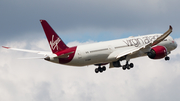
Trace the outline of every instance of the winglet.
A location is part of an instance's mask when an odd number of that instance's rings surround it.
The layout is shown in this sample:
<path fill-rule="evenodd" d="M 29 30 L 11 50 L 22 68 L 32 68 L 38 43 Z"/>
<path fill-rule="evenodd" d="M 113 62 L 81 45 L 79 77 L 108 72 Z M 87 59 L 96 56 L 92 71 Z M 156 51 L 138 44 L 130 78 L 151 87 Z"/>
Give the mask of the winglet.
<path fill-rule="evenodd" d="M 170 24 L 169 29 L 173 30 L 171 29 L 173 29 L 171 25 Z"/>
<path fill-rule="evenodd" d="M 153 42 L 151 46 L 153 46 L 157 44 L 163 40 L 169 35 L 171 34 L 169 33 L 171 33 L 173 28 L 172 27 L 171 25 L 170 25 L 168 30 L 162 35 L 159 37 Z"/>
<path fill-rule="evenodd" d="M 10 49 L 10 47 L 2 46 L 3 48 Z"/>

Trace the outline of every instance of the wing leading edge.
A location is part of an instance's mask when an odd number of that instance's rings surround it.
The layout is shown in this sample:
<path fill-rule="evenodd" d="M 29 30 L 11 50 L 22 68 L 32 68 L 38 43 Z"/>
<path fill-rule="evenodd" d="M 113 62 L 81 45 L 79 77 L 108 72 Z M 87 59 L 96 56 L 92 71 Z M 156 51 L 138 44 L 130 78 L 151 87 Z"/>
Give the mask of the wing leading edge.
<path fill-rule="evenodd" d="M 147 50 L 145 49 L 150 50 L 151 47 L 155 45 L 156 45 L 162 41 L 169 35 L 171 34 L 169 33 L 171 33 L 173 28 L 171 27 L 173 26 L 169 26 L 169 28 L 164 34 L 160 36 L 155 40 L 152 42 L 151 42 L 148 44 L 137 47 L 133 47 L 133 48 L 126 51 L 117 55 L 116 58 L 117 59 L 118 59 L 124 56 L 129 55 L 133 55 L 131 54 L 138 52 L 136 51 L 145 50 L 143 49 Z"/>

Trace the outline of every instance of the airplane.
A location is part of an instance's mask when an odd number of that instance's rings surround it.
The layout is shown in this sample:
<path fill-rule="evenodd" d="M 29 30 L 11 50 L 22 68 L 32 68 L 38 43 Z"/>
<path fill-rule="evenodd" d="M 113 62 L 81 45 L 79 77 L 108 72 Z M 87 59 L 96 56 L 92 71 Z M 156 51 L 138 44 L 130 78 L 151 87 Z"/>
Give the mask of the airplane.
<path fill-rule="evenodd" d="M 51 62 L 65 65 L 74 66 L 81 66 L 94 65 L 99 67 L 95 68 L 95 73 L 106 71 L 106 69 L 105 65 L 109 64 L 109 68 L 115 68 L 122 67 L 123 70 L 128 70 L 134 67 L 134 63 L 129 63 L 130 59 L 136 58 L 144 56 L 148 56 L 151 59 L 160 59 L 165 58 L 165 60 L 170 60 L 169 54 L 170 54 L 172 50 L 176 49 L 177 45 L 177 44 L 171 36 L 169 36 L 172 31 L 172 27 L 170 25 L 168 30 L 163 34 L 155 34 L 140 36 L 134 37 L 132 36 L 128 38 L 112 40 L 110 41 L 106 41 L 88 44 L 75 46 L 73 47 L 68 47 L 63 41 L 56 33 L 48 23 L 46 20 L 40 20 L 42 26 L 50 46 L 52 52 L 36 51 L 32 50 L 20 49 L 2 46 L 4 48 L 13 50 L 20 51 L 35 53 L 40 54 L 46 56 L 43 59 Z M 121 61 L 122 61 L 124 60 L 126 61 L 124 65 L 121 65 Z"/>

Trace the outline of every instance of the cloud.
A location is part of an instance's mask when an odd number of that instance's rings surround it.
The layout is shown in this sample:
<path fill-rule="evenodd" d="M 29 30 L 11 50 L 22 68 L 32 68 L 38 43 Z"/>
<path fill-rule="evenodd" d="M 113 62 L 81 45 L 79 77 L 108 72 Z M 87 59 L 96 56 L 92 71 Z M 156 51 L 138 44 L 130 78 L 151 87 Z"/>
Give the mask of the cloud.
<path fill-rule="evenodd" d="M 119 100 L 128 101 L 134 100 L 135 101 L 157 101 L 162 100 L 166 101 L 173 100 L 180 100 L 179 95 L 180 87 L 178 86 L 180 83 L 179 79 L 180 75 L 179 62 L 179 57 L 178 59 L 180 49 L 178 48 L 170 54 L 171 59 L 170 61 L 158 60 L 152 60 L 147 57 L 144 57 L 130 60 L 136 65 L 133 69 L 124 71 L 120 68 L 108 69 L 104 72 L 98 74 L 94 73 L 95 66 L 91 65 L 82 67 L 74 67 L 51 63 L 40 59 L 30 60 L 20 60 L 16 58 L 23 57 L 31 57 L 32 54 L 20 52 L 13 51 L 9 51 L 1 48 L 0 50 L 1 56 L 0 61 L 0 96 L 1 94 L 0 100 L 7 101 L 5 100 L 12 101 L 10 100 L 17 101 L 23 100 L 30 101 L 57 101 L 61 100 L 66 101 L 90 101 L 94 100 L 99 101 L 110 100 L 115 101 Z M 16 44 L 20 45 L 18 47 L 24 48 L 28 47 L 30 49 L 43 49 L 50 50 L 48 45 L 44 45 L 46 44 L 44 38 L 35 42 L 26 43 L 22 41 L 18 43 L 13 41 L 6 44 L 12 46 L 16 46 Z M 71 46 L 79 44 L 85 44 L 76 41 L 67 44 Z M 180 39 L 179 38 L 175 40 L 179 43 Z M 95 41 L 89 41 L 85 43 L 91 43 Z"/>

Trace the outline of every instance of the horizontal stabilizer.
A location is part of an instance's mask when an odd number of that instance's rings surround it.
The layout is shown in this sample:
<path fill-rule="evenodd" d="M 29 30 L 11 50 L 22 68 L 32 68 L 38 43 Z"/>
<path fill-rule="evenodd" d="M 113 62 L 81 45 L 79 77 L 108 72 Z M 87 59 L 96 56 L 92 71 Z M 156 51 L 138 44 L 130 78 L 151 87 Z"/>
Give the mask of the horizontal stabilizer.
<path fill-rule="evenodd" d="M 20 59 L 44 59 L 44 57 L 27 57 L 25 58 L 17 58 Z"/>
<path fill-rule="evenodd" d="M 46 56 L 48 56 L 52 54 L 51 52 L 40 51 L 30 50 L 22 49 L 14 48 L 3 46 L 1 47 L 12 50 L 21 51 L 25 52 L 34 53 Z"/>

